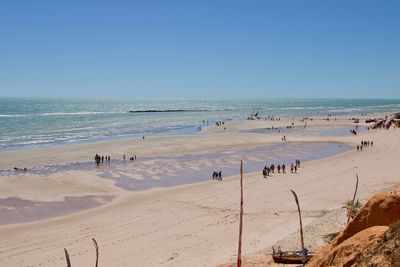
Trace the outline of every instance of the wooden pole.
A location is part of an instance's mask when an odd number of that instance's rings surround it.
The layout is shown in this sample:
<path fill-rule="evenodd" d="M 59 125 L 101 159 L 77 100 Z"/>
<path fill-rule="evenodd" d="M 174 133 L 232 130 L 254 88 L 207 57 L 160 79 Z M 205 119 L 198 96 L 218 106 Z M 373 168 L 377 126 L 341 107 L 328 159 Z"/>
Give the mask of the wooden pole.
<path fill-rule="evenodd" d="M 64 248 L 64 250 L 66 258 L 67 263 L 67 267 L 71 267 L 70 258 L 67 250 Z"/>
<path fill-rule="evenodd" d="M 299 215 L 300 227 L 301 245 L 302 252 L 301 250 L 302 256 L 302 261 L 303 267 L 305 264 L 305 256 L 304 245 L 303 232 L 302 225 L 301 212 L 297 195 L 292 189 L 291 191 L 295 199 L 295 201 L 297 205 Z"/>
<path fill-rule="evenodd" d="M 241 255 L 242 239 L 242 235 L 243 217 L 243 163 L 241 160 L 240 171 L 240 214 L 239 233 L 238 254 L 237 261 L 237 267 L 241 267 Z"/>
<path fill-rule="evenodd" d="M 98 267 L 98 264 L 99 254 L 97 241 L 93 238 L 92 239 L 92 240 L 94 244 L 96 252 L 96 260 L 95 267 Z"/>
<path fill-rule="evenodd" d="M 352 201 L 351 208 L 348 214 L 348 218 L 347 223 L 349 223 L 354 207 L 354 204 L 358 188 L 358 183 L 359 181 L 357 173 L 356 175 L 356 185 Z"/>

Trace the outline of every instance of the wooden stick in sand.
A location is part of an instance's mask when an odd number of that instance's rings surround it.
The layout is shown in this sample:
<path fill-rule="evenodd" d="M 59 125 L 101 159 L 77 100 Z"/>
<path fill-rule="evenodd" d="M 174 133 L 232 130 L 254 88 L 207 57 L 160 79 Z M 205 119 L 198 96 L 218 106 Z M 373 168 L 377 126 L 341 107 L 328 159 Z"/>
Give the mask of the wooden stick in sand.
<path fill-rule="evenodd" d="M 303 232 L 302 225 L 301 212 L 297 195 L 292 189 L 291 191 L 295 199 L 295 201 L 297 205 L 299 215 L 300 227 L 301 244 L 302 254 L 302 261 L 303 267 L 305 264 L 305 260 L 306 260 L 305 256 L 304 245 Z"/>
<path fill-rule="evenodd" d="M 68 251 L 64 248 L 64 250 L 66 258 L 67 263 L 67 267 L 71 267 L 71 264 L 69 255 Z"/>
<path fill-rule="evenodd" d="M 243 217 L 243 163 L 241 160 L 240 171 L 240 193 L 241 191 L 240 200 L 240 214 L 239 233 L 238 254 L 237 261 L 237 267 L 241 267 L 241 255 L 242 239 L 242 235 Z"/>
<path fill-rule="evenodd" d="M 92 240 L 94 244 L 96 252 L 96 262 L 95 267 L 98 267 L 98 264 L 99 254 L 97 241 L 93 238 L 92 239 Z"/>
<path fill-rule="evenodd" d="M 354 207 L 354 204 L 358 188 L 358 183 L 359 181 L 357 173 L 356 175 L 356 185 L 352 201 L 350 212 L 348 212 L 348 216 L 347 223 L 349 223 Z"/>
<path fill-rule="evenodd" d="M 98 267 L 98 264 L 99 254 L 97 241 L 93 238 L 92 239 L 92 240 L 94 244 L 96 252 L 96 260 L 95 267 Z M 64 250 L 66 258 L 67 263 L 67 267 L 71 267 L 71 264 L 69 255 L 68 251 L 64 248 Z"/>

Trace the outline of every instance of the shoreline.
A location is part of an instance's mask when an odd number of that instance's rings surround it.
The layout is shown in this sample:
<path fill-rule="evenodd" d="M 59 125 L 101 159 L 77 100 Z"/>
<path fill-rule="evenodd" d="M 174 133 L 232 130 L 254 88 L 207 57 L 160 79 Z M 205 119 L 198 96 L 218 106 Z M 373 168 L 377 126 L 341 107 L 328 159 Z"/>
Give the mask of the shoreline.
<path fill-rule="evenodd" d="M 128 149 L 135 146 L 139 146 L 137 150 L 143 150 L 143 146 L 147 140 L 165 142 L 179 142 L 179 138 L 187 138 L 192 139 L 198 136 L 203 136 L 209 134 L 219 134 L 225 132 L 234 132 L 237 134 L 243 134 L 237 131 L 236 125 L 241 125 L 243 131 L 252 130 L 255 125 L 261 126 L 266 124 L 278 127 L 285 128 L 293 121 L 291 118 L 285 118 L 279 121 L 247 120 L 228 121 L 224 126 L 228 129 L 224 132 L 223 127 L 218 127 L 212 125 L 202 128 L 201 131 L 189 134 L 175 135 L 148 135 L 144 141 L 141 135 L 134 138 L 127 138 L 112 140 L 96 140 L 87 142 L 67 144 L 45 145 L 37 147 L 27 147 L 14 150 L 5 150 L 0 152 L 0 169 L 10 169 L 14 167 L 12 163 L 20 161 L 28 162 L 27 167 L 31 166 L 51 164 L 78 162 L 92 159 L 92 155 L 96 154 L 94 147 L 103 147 L 111 155 L 121 158 L 123 154 L 117 154 L 110 150 L 121 150 L 124 145 Z M 65 158 L 57 157 L 57 161 L 48 158 L 37 160 L 32 159 L 31 162 L 24 157 L 25 154 L 52 154 L 54 157 L 61 153 L 67 156 Z M 337 117 L 337 120 L 331 120 L 330 123 L 337 124 L 344 123 L 344 125 L 354 125 L 347 116 Z M 311 122 L 317 124 L 319 123 L 326 124 L 326 117 L 316 117 Z M 81 150 L 86 150 L 88 154 L 85 158 L 79 153 L 75 153 Z M 256 138 L 260 133 L 243 132 L 249 136 L 254 135 Z M 294 122 L 300 127 L 300 118 L 295 118 Z M 75 156 L 68 155 L 68 152 L 74 152 Z M 278 135 L 281 133 L 277 132 L 272 134 Z M 326 134 L 326 138 L 333 137 Z M 385 116 L 381 114 L 372 116 Z M 207 151 L 200 148 L 199 151 Z M 148 154 L 153 156 L 153 153 Z M 93 150 L 92 154 L 89 153 Z"/>
<path fill-rule="evenodd" d="M 81 212 L 35 222 L 0 226 L 0 233 L 3 237 L 0 248 L 6 259 L 3 263 L 9 266 L 24 266 L 25 261 L 35 255 L 31 265 L 63 266 L 62 247 L 76 251 L 74 259 L 89 265 L 92 260 L 89 241 L 94 236 L 102 249 L 102 264 L 127 267 L 132 261 L 144 266 L 163 264 L 167 266 L 214 266 L 226 262 L 235 255 L 237 242 L 238 204 L 238 174 L 228 177 L 222 182 L 210 181 L 194 184 L 176 186 L 161 190 L 157 188 L 133 193 L 114 187 L 112 181 L 105 179 L 98 180 L 89 173 L 82 172 L 78 175 L 71 173 L 64 176 L 55 174 L 51 180 L 45 180 L 49 196 L 36 195 L 35 190 L 45 190 L 36 177 L 28 177 L 24 180 L 12 180 L 14 188 L 9 191 L 35 198 L 58 199 L 61 193 L 79 195 L 98 192 L 118 196 L 111 203 Z M 296 211 L 293 205 L 289 189 L 296 189 L 305 212 L 304 222 L 309 225 L 321 211 L 335 209 L 352 194 L 353 176 L 356 171 L 361 179 L 360 198 L 365 197 L 380 189 L 396 184 L 396 170 L 390 167 L 400 153 L 395 147 L 399 145 L 398 132 L 391 129 L 366 131 L 356 136 L 298 136 L 286 134 L 290 142 L 306 142 L 318 140 L 322 142 L 342 142 L 354 146 L 361 140 L 373 140 L 375 145 L 360 152 L 352 150 L 330 157 L 304 163 L 296 175 L 276 175 L 264 180 L 258 172 L 245 173 L 245 194 L 244 255 L 254 255 L 296 230 L 298 226 Z M 143 153 L 137 157 L 166 155 L 184 155 L 190 151 L 203 152 L 236 148 L 255 147 L 261 144 L 280 143 L 281 134 L 244 134 L 236 132 L 249 126 L 260 127 L 266 124 L 278 124 L 273 122 L 246 122 L 239 124 L 228 124 L 226 128 L 214 127 L 199 135 L 167 138 L 151 138 L 141 141 L 104 144 L 103 150 L 115 148 L 117 154 L 134 147 Z M 96 151 L 97 146 L 92 144 L 85 147 L 64 149 L 62 156 L 54 154 L 55 149 L 50 149 L 35 157 L 37 151 L 26 152 L 20 156 L 23 163 L 46 161 L 68 160 L 67 154 L 75 154 L 75 159 L 83 158 Z M 0 157 L 9 163 L 16 158 L 0 153 Z M 334 127 L 338 124 L 334 121 L 316 121 Z M 3 188 L 0 195 L 4 195 L 8 188 Z M 372 163 L 380 168 L 368 168 Z M 349 120 L 348 125 L 355 125 Z M 115 171 L 109 175 L 116 175 Z M 4 177 L 0 179 L 4 184 Z"/>

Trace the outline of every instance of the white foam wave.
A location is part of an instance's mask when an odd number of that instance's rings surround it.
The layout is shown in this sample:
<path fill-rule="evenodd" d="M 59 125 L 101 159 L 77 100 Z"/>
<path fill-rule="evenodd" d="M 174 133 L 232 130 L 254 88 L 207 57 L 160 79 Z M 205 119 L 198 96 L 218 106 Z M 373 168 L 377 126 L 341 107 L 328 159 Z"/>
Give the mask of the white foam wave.
<path fill-rule="evenodd" d="M 124 114 L 127 112 L 55 112 L 53 113 L 48 113 L 28 114 L 0 114 L 0 117 L 23 117 L 42 116 L 66 116 L 83 115 L 87 115 L 106 114 Z"/>

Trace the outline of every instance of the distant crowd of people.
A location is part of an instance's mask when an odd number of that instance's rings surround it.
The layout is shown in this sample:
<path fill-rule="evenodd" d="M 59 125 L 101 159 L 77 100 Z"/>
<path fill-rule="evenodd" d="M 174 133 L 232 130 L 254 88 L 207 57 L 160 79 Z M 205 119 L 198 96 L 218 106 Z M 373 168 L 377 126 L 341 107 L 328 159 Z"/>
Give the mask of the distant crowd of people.
<path fill-rule="evenodd" d="M 373 141 L 366 141 L 362 140 L 360 145 L 357 145 L 357 151 L 362 151 L 363 149 L 363 147 L 367 147 L 371 146 L 372 148 L 373 144 Z"/>
<path fill-rule="evenodd" d="M 130 157 L 129 160 L 132 161 L 136 160 L 136 155 L 134 155 Z M 124 153 L 123 158 L 123 160 L 126 160 L 126 156 Z"/>
<path fill-rule="evenodd" d="M 218 171 L 213 171 L 213 172 L 212 176 L 213 180 L 218 180 L 222 181 L 222 171 L 216 172 Z"/>
<path fill-rule="evenodd" d="M 14 170 L 17 171 L 22 171 L 26 172 L 27 170 L 26 166 L 25 168 L 14 167 Z"/>
<path fill-rule="evenodd" d="M 280 117 L 278 117 L 267 115 L 269 116 L 265 117 L 266 122 L 267 120 L 270 121 L 280 121 Z"/>
<path fill-rule="evenodd" d="M 349 131 L 351 132 L 350 133 L 354 135 L 357 135 L 357 131 L 353 129 Z"/>
<path fill-rule="evenodd" d="M 263 170 L 263 175 L 265 179 L 268 175 L 269 177 L 271 173 L 275 173 L 275 169 L 276 167 L 277 173 L 286 173 L 286 165 L 284 164 L 279 164 L 276 166 L 273 164 L 272 164 L 269 166 L 266 165 Z M 297 173 L 297 169 L 300 168 L 300 160 L 296 158 L 295 163 L 294 165 L 293 162 L 290 166 L 290 172 L 293 173 Z"/>
<path fill-rule="evenodd" d="M 110 162 L 111 159 L 110 156 L 101 156 L 97 154 L 96 154 L 94 158 L 95 160 L 95 162 L 98 166 L 100 163 L 104 163 L 104 161 L 109 162 Z"/>

